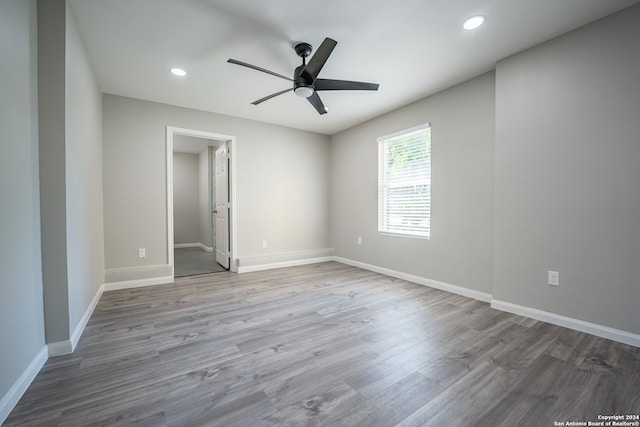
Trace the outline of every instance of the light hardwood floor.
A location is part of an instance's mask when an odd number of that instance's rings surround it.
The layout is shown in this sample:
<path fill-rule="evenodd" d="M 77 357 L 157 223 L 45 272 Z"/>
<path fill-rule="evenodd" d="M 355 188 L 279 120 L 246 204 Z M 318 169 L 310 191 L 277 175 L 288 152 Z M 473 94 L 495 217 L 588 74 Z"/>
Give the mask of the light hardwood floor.
<path fill-rule="evenodd" d="M 73 355 L 51 357 L 7 420 L 6 425 L 96 426 L 103 425 L 175 426 L 398 426 L 553 426 L 555 421 L 596 421 L 598 415 L 640 414 L 640 349 L 491 309 L 486 303 L 332 262 L 246 274 L 222 273 L 177 280 L 175 284 L 104 293 Z"/>

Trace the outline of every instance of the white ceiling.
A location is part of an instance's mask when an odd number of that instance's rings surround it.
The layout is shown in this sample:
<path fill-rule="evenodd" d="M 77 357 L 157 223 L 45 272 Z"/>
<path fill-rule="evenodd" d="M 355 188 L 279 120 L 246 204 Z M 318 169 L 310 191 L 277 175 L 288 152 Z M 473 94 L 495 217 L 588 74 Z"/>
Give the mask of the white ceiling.
<path fill-rule="evenodd" d="M 380 0 L 359 1 L 321 0 L 70 0 L 79 29 L 103 92 L 236 116 L 327 134 L 332 134 L 488 71 L 501 59 L 638 2 L 634 0 Z M 329 112 L 321 117 L 306 100 L 290 92 L 256 106 L 250 102 L 289 87 L 289 82 L 260 72 L 227 63 L 227 59 L 234 58 L 289 76 L 300 62 L 292 47 L 296 42 L 305 41 L 317 48 L 326 36 L 337 40 L 337 46 L 320 74 L 321 78 L 367 81 L 381 84 L 378 92 L 319 92 Z M 462 22 L 473 14 L 484 14 L 488 19 L 483 27 L 472 31 L 462 30 Z M 188 76 L 181 78 L 170 75 L 169 69 L 175 66 L 186 68 Z"/>

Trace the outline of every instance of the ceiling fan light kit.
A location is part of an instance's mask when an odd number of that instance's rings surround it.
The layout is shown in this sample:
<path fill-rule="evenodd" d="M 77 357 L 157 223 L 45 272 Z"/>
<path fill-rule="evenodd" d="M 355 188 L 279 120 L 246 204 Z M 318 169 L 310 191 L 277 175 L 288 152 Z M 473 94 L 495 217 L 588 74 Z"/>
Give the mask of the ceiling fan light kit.
<path fill-rule="evenodd" d="M 306 98 L 310 97 L 313 93 L 313 88 L 308 86 L 299 86 L 294 89 L 294 92 L 297 96 Z"/>
<path fill-rule="evenodd" d="M 379 84 L 353 81 L 326 79 L 319 79 L 318 75 L 337 44 L 335 40 L 326 38 L 307 64 L 306 59 L 312 52 L 312 46 L 307 43 L 297 43 L 294 47 L 296 54 L 302 58 L 302 64 L 296 68 L 292 79 L 275 72 L 257 66 L 229 58 L 227 62 L 256 70 L 293 82 L 293 87 L 270 95 L 253 102 L 252 105 L 257 105 L 265 101 L 285 93 L 292 91 L 298 96 L 306 98 L 320 115 L 326 114 L 328 110 L 324 105 L 317 92 L 332 90 L 364 90 L 375 91 L 379 89 Z"/>

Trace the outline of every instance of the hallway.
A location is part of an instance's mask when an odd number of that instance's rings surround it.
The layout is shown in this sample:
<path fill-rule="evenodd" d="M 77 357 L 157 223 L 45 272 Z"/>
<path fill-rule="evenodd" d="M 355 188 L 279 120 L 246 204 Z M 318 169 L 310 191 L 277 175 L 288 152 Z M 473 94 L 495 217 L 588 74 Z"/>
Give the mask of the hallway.
<path fill-rule="evenodd" d="M 215 252 L 209 252 L 197 247 L 191 247 L 189 248 L 178 248 L 174 249 L 174 277 L 181 277 L 219 272 L 228 271 L 215 261 Z"/>

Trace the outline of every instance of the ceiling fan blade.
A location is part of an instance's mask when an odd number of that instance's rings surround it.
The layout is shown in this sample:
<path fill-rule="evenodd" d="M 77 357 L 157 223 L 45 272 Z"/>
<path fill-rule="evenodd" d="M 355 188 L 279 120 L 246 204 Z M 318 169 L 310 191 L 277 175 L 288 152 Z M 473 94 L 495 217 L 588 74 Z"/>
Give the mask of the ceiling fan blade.
<path fill-rule="evenodd" d="M 318 112 L 320 115 L 328 113 L 327 112 L 327 110 L 323 103 L 318 94 L 314 91 L 312 95 L 307 98 L 307 99 L 313 106 Z"/>
<path fill-rule="evenodd" d="M 329 38 L 325 38 L 325 39 L 322 43 L 306 66 L 304 70 L 311 75 L 314 81 L 315 80 L 329 57 L 337 44 L 335 40 Z"/>
<path fill-rule="evenodd" d="M 294 81 L 290 78 L 285 76 L 266 69 L 253 65 L 240 61 L 232 59 L 229 59 L 227 62 L 238 65 L 253 69 L 259 71 L 278 77 L 282 78 L 289 81 Z"/>
<path fill-rule="evenodd" d="M 373 91 L 378 90 L 380 84 L 361 82 L 340 80 L 324 79 L 317 79 L 314 83 L 315 90 L 319 91 L 340 90 L 369 90 Z"/>
<path fill-rule="evenodd" d="M 270 99 L 288 92 L 293 90 L 293 88 L 291 88 L 272 94 L 260 99 L 253 102 L 252 103 L 253 105 L 257 105 L 265 101 Z"/>

